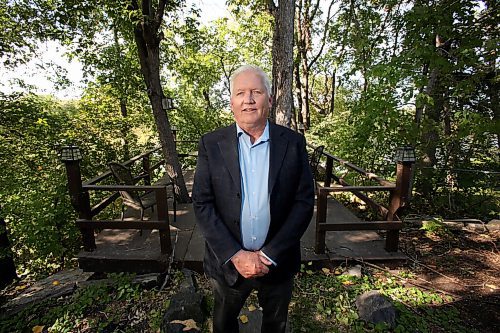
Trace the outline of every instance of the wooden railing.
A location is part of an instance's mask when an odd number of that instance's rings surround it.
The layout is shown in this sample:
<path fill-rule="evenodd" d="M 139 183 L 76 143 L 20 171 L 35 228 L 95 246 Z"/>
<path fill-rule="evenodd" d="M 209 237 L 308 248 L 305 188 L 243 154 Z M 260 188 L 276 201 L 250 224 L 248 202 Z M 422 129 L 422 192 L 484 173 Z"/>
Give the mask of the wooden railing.
<path fill-rule="evenodd" d="M 82 234 L 83 247 L 85 251 L 93 251 L 96 247 L 94 229 L 135 229 L 142 230 L 157 229 L 159 232 L 161 253 L 166 254 L 170 253 L 172 248 L 170 237 L 170 231 L 167 202 L 167 190 L 166 185 L 151 183 L 155 171 L 166 164 L 162 157 L 157 161 L 152 161 L 152 156 L 161 150 L 161 147 L 156 147 L 132 158 L 122 164 L 129 167 L 136 163 L 140 162 L 141 173 L 145 174 L 144 185 L 115 185 L 101 184 L 113 178 L 110 169 L 87 181 L 82 181 L 79 161 L 65 161 L 68 179 L 68 186 L 72 205 L 79 214 L 76 223 Z M 120 197 L 119 192 L 127 190 L 142 191 L 149 191 L 154 192 L 157 205 L 157 220 L 153 221 L 131 220 L 96 220 L 95 217 Z M 90 192 L 112 192 L 92 206 Z M 179 154 L 179 157 L 193 156 L 189 153 Z M 177 143 L 193 143 L 198 141 L 177 141 Z"/>
<path fill-rule="evenodd" d="M 321 153 L 322 157 L 326 159 L 325 172 L 325 176 L 323 184 L 316 183 L 317 195 L 316 232 L 315 247 L 315 253 L 325 253 L 325 244 L 326 232 L 331 231 L 374 230 L 387 230 L 386 241 L 385 247 L 388 252 L 396 252 L 398 248 L 399 231 L 402 227 L 402 223 L 397 215 L 397 211 L 404 205 L 409 195 L 411 169 L 413 164 L 405 163 L 397 163 L 396 182 L 394 183 L 382 178 L 355 165 L 323 151 Z M 377 221 L 328 223 L 327 218 L 327 200 L 329 193 L 350 192 L 356 196 L 364 202 L 378 214 L 383 220 Z M 335 162 L 357 173 L 366 179 L 376 182 L 380 185 L 354 186 L 345 181 L 343 177 L 339 177 L 333 173 L 333 168 Z M 386 191 L 390 192 L 388 208 L 368 197 L 367 192 L 374 192 L 376 191 Z M 336 185 L 332 185 L 332 180 L 336 182 Z"/>

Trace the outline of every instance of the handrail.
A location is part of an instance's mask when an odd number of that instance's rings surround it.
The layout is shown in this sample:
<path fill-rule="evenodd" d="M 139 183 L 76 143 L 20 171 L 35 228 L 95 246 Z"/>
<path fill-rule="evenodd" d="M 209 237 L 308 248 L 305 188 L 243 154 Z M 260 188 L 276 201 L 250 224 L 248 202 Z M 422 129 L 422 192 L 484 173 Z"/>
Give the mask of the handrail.
<path fill-rule="evenodd" d="M 394 186 L 396 185 L 392 182 L 387 180 L 379 176 L 374 173 L 368 172 L 360 167 L 347 161 L 337 157 L 327 152 L 323 151 L 321 154 L 334 160 L 340 164 L 345 166 L 355 171 L 371 180 L 377 181 L 380 184 L 384 186 Z M 308 143 L 307 145 L 311 148 L 315 148 L 313 145 Z"/>
<path fill-rule="evenodd" d="M 395 184 L 394 186 L 348 186 L 341 185 L 337 186 L 325 187 L 320 187 L 318 190 L 322 192 L 327 192 L 325 193 L 334 192 L 342 192 L 363 191 L 390 191 L 395 189 L 396 188 Z"/>
<path fill-rule="evenodd" d="M 113 229 L 145 229 L 170 230 L 170 224 L 163 221 L 150 220 L 146 221 L 133 221 L 111 220 L 98 220 L 98 221 L 82 219 L 76 219 L 76 225 L 83 228 Z"/>
<path fill-rule="evenodd" d="M 126 191 L 137 190 L 141 191 L 166 189 L 166 185 L 84 185 L 81 187 L 85 190 L 89 190 L 116 191 Z"/>
<path fill-rule="evenodd" d="M 365 171 L 365 170 L 349 162 L 330 154 L 331 153 L 323 152 L 323 156 L 324 155 L 333 159 L 339 163 L 339 164 L 344 165 L 363 175 L 368 178 L 368 179 L 377 181 L 380 184 L 384 186 L 395 186 L 395 184 L 373 173 Z"/>
<path fill-rule="evenodd" d="M 145 152 L 135 156 L 128 160 L 122 163 L 123 165 L 127 166 L 139 160 L 144 157 L 149 155 L 161 149 L 161 147 L 156 147 L 154 148 L 149 150 Z M 100 182 L 109 177 L 113 174 L 108 170 L 103 173 L 82 183 L 84 185 L 93 185 Z"/>

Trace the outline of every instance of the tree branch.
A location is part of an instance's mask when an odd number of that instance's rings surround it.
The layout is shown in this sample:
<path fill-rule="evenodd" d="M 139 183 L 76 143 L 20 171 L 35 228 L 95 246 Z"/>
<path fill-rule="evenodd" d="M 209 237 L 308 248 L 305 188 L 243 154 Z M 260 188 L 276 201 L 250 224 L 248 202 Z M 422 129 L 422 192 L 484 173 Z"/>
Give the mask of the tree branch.
<path fill-rule="evenodd" d="M 330 20 L 330 14 L 333 3 L 334 5 L 335 0 L 332 0 L 328 9 L 327 19 L 326 22 L 322 40 L 322 44 L 320 49 L 316 55 L 307 66 L 307 67 L 309 70 L 312 66 L 318 59 L 321 55 L 323 51 L 324 47 L 326 43 L 326 36 L 328 31 Z"/>

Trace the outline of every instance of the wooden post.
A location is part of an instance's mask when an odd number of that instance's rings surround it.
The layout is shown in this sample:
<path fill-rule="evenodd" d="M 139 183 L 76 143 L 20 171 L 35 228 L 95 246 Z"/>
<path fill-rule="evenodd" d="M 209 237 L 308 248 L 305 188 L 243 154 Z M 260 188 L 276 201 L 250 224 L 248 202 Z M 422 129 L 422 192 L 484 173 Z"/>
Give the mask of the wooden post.
<path fill-rule="evenodd" d="M 325 174 L 325 178 L 324 185 L 325 187 L 329 187 L 331 184 L 333 168 L 333 159 L 332 157 L 327 155 L 326 167 Z"/>
<path fill-rule="evenodd" d="M 414 162 L 398 162 L 396 172 L 396 188 L 392 191 L 391 191 L 389 208 L 386 220 L 389 221 L 394 221 L 397 211 L 406 204 L 410 195 L 411 183 L 411 173 Z M 398 248 L 399 234 L 399 230 L 388 230 L 387 233 L 386 243 L 385 247 L 388 252 L 396 252 Z"/>
<path fill-rule="evenodd" d="M 327 201 L 327 197 L 328 193 L 319 189 L 317 196 L 317 203 L 316 208 L 317 206 L 316 217 L 316 226 L 315 249 L 315 253 L 320 254 L 325 253 L 325 237 L 326 231 L 321 229 L 321 225 L 325 224 L 326 222 Z"/>
<path fill-rule="evenodd" d="M 84 191 L 82 187 L 82 180 L 80 168 L 80 160 L 75 160 L 71 161 L 65 160 L 64 163 L 65 163 L 68 181 L 68 188 L 72 205 L 78 213 L 80 219 L 92 220 L 92 216 L 90 204 L 90 199 L 88 191 Z M 82 238 L 84 250 L 90 252 L 96 248 L 94 230 L 85 228 L 80 230 L 82 234 Z"/>
<path fill-rule="evenodd" d="M 157 203 L 158 219 L 160 221 L 164 221 L 168 226 L 169 222 L 168 212 L 167 191 L 165 186 L 163 188 L 155 190 L 156 202 Z M 161 254 L 170 254 L 172 250 L 171 240 L 170 235 L 170 229 L 160 230 L 159 229 L 160 241 Z"/>
<path fill-rule="evenodd" d="M 146 178 L 144 180 L 144 184 L 147 185 L 151 185 L 151 179 L 150 160 L 149 155 L 147 155 L 142 158 L 142 166 L 143 172 L 147 174 Z"/>

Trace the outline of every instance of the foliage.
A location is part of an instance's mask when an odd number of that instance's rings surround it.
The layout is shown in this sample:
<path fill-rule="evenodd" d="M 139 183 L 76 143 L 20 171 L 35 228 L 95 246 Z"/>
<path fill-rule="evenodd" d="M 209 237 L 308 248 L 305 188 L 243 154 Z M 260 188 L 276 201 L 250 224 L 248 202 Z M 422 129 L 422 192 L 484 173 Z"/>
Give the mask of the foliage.
<path fill-rule="evenodd" d="M 116 100 L 106 94 L 106 90 L 101 88 L 100 92 L 90 90 L 80 103 L 67 102 L 63 103 L 52 98 L 33 95 L 3 96 L 0 100 L 0 133 L 0 166 L 4 172 L 0 173 L 2 214 L 5 219 L 15 255 L 15 261 L 21 274 L 28 274 L 32 276 L 42 276 L 69 265 L 80 245 L 79 230 L 72 224 L 76 217 L 68 196 L 64 164 L 59 161 L 58 150 L 61 145 L 72 143 L 79 145 L 82 149 L 84 159 L 81 164 L 83 178 L 88 179 L 107 169 L 107 164 L 114 160 L 123 160 L 121 133 L 123 122 L 131 119 L 129 124 L 139 124 L 135 132 L 128 133 L 130 140 L 130 150 L 134 153 L 142 152 L 146 147 L 151 146 L 151 121 L 143 111 L 141 103 L 134 103 L 130 117 L 126 120 L 121 117 Z M 142 141 L 137 140 L 140 134 Z"/>
<path fill-rule="evenodd" d="M 55 301 L 50 299 L 36 306 L 28 307 L 12 317 L 1 319 L 2 332 L 26 331 L 35 326 L 43 326 L 50 332 L 61 332 L 88 331 L 101 332 L 118 331 L 129 332 L 150 330 L 157 331 L 161 322 L 159 315 L 169 307 L 169 301 L 166 294 L 153 290 L 141 290 L 139 285 L 133 282 L 133 275 L 121 274 L 111 274 L 108 280 L 98 281 L 80 288 L 72 295 Z M 135 324 L 123 324 L 123 318 L 132 317 L 138 311 L 142 311 L 141 306 L 153 307 L 151 313 L 141 313 L 145 318 L 138 318 Z M 98 316 L 99 312 L 106 316 Z"/>
<path fill-rule="evenodd" d="M 70 114 L 74 109 L 72 105 L 60 105 L 52 98 L 29 95 L 27 96 L 2 96 L 0 110 L 0 166 L 2 170 L 0 174 L 2 214 L 5 218 L 19 271 L 23 274 L 43 274 L 54 271 L 64 265 L 78 247 L 78 234 L 73 224 L 67 223 L 75 217 L 68 199 L 63 165 L 59 161 L 55 147 L 65 139 L 64 133 L 70 122 Z"/>

